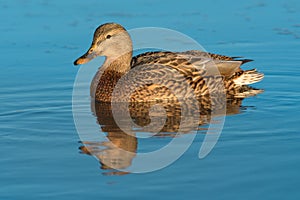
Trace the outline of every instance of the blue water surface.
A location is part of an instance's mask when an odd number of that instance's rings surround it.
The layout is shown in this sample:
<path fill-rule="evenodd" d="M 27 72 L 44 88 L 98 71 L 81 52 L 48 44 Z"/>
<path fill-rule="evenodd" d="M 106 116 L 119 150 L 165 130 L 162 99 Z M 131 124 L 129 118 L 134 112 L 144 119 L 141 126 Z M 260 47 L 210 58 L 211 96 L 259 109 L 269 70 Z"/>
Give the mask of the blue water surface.
<path fill-rule="evenodd" d="M 17 0 L 13 1 L 0 1 L 1 70 L 0 79 L 0 144 L 1 148 L 0 171 L 0 199 L 127 199 L 300 199 L 300 169 L 300 137 L 299 133 L 300 67 L 300 3 L 296 0 L 283 0 L 227 1 L 216 0 L 206 1 L 161 1 L 155 0 L 135 1 L 102 1 Z M 72 90 L 78 67 L 73 66 L 72 62 L 89 47 L 95 27 L 106 22 L 118 22 L 128 29 L 151 26 L 169 28 L 184 33 L 198 41 L 207 51 L 234 56 L 244 56 L 256 61 L 247 64 L 246 68 L 256 67 L 265 74 L 265 79 L 254 86 L 265 89 L 264 93 L 252 98 L 245 99 L 242 104 L 246 108 L 241 114 L 227 116 L 222 134 L 211 154 L 204 159 L 198 159 L 200 135 L 183 156 L 173 164 L 161 170 L 143 174 L 129 174 L 121 176 L 108 176 L 103 174 L 104 170 L 99 168 L 99 162 L 91 156 L 84 155 L 78 150 L 80 138 L 77 134 L 72 115 Z"/>

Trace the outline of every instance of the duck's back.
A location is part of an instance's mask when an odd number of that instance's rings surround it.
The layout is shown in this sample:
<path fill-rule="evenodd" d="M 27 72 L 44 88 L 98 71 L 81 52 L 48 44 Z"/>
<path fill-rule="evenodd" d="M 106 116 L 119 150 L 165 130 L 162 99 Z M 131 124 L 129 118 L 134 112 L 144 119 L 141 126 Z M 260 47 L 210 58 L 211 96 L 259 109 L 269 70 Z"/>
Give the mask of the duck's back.
<path fill-rule="evenodd" d="M 141 65 L 158 64 L 173 68 L 178 70 L 182 72 L 188 71 L 192 68 L 199 71 L 199 70 L 208 71 L 215 69 L 214 68 L 218 70 L 218 73 L 227 78 L 229 78 L 236 72 L 242 71 L 240 68 L 241 65 L 252 60 L 247 59 L 238 60 L 239 57 L 232 57 L 209 53 L 201 51 L 195 50 L 190 51 L 180 52 L 149 52 L 138 55 L 132 58 L 131 67 L 133 68 Z"/>
<path fill-rule="evenodd" d="M 216 92 L 223 87 L 228 95 L 239 97 L 245 97 L 250 95 L 254 95 L 262 91 L 245 86 L 259 81 L 263 78 L 263 74 L 259 73 L 254 69 L 245 71 L 240 68 L 241 65 L 252 60 L 246 59 L 238 59 L 241 57 L 231 57 L 194 50 L 191 51 L 181 52 L 147 52 L 133 57 L 131 64 L 132 69 L 139 67 L 141 70 L 143 66 L 152 66 L 152 70 L 148 70 L 148 73 L 144 73 L 144 77 L 153 77 L 154 74 L 158 74 L 167 69 L 173 69 L 182 76 L 185 77 L 185 81 L 191 86 L 197 96 L 201 96 L 206 95 L 212 92 Z M 220 86 L 220 79 L 222 79 L 222 86 Z M 174 79 L 176 78 L 176 74 L 174 74 Z M 213 89 L 215 91 L 208 91 Z M 167 77 L 168 74 L 164 73 Z M 159 77 L 162 79 L 165 77 Z M 214 84 L 209 86 L 208 84 Z"/>

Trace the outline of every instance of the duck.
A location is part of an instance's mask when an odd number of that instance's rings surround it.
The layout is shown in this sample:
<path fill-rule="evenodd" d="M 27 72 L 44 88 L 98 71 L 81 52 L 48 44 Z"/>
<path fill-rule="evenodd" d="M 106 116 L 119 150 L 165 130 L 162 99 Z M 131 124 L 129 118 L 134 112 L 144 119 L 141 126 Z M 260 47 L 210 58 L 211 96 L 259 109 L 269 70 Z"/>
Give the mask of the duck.
<path fill-rule="evenodd" d="M 227 98 L 244 98 L 250 96 L 254 96 L 262 92 L 263 90 L 253 88 L 248 85 L 261 81 L 264 77 L 264 74 L 259 72 L 255 69 L 245 70 L 241 69 L 242 65 L 253 60 L 237 57 L 233 57 L 210 53 L 199 50 L 191 50 L 182 52 L 160 51 L 152 51 L 133 56 L 133 45 L 132 40 L 128 32 L 122 25 L 115 23 L 106 23 L 101 25 L 95 30 L 91 46 L 86 53 L 74 61 L 74 65 L 81 65 L 86 63 L 99 56 L 104 56 L 105 60 L 94 76 L 90 88 L 90 96 L 99 102 L 125 101 L 130 102 L 169 101 L 173 101 L 179 98 L 183 99 L 187 99 L 192 96 L 198 98 L 206 96 L 225 93 Z M 217 72 L 212 73 L 213 69 L 217 69 Z"/>

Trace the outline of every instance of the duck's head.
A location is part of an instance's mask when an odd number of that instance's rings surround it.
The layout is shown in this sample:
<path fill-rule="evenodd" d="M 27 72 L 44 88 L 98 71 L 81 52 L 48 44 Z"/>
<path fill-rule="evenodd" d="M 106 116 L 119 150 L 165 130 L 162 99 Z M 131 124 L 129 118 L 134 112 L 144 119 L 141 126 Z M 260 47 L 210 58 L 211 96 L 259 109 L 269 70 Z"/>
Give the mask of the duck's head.
<path fill-rule="evenodd" d="M 112 60 L 117 58 L 125 54 L 131 54 L 132 50 L 132 42 L 129 35 L 124 27 L 118 24 L 114 23 L 107 23 L 98 27 L 95 32 L 94 35 L 92 44 L 88 51 L 74 62 L 74 65 L 84 64 L 88 62 L 94 58 L 98 56 L 106 56 L 107 59 Z"/>

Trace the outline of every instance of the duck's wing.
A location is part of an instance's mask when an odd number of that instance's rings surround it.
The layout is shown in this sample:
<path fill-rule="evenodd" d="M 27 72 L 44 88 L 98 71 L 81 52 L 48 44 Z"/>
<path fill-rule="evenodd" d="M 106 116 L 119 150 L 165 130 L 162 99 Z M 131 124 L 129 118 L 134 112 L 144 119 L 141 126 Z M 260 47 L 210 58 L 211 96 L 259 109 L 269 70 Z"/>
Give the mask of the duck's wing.
<path fill-rule="evenodd" d="M 138 80 L 142 75 L 144 79 L 151 77 L 152 81 L 154 79 L 164 83 L 168 88 L 179 89 L 179 96 L 186 98 L 191 94 L 186 90 L 182 89 L 180 85 L 184 82 L 191 86 L 197 96 L 210 94 L 209 88 L 214 88 L 215 91 L 223 91 L 223 81 L 225 78 L 219 71 L 213 59 L 206 54 L 197 55 L 185 52 L 148 52 L 134 57 L 132 61 L 132 69 L 140 68 L 140 73 L 134 74 L 135 80 Z M 150 91 L 154 90 L 160 92 L 167 93 L 161 85 L 151 84 L 145 90 Z M 143 71 L 147 68 L 147 72 Z M 220 64 L 221 60 L 217 63 Z M 235 65 L 233 69 L 236 69 Z"/>
<path fill-rule="evenodd" d="M 239 67 L 245 63 L 253 61 L 254 60 L 248 59 L 244 59 L 241 57 L 233 57 L 222 55 L 205 52 L 196 50 L 189 50 L 191 51 L 182 52 L 182 54 L 186 55 L 190 55 L 198 57 L 203 57 L 209 59 L 211 59 L 212 63 L 216 66 L 220 74 L 226 78 L 231 78 L 237 72 L 239 72 L 244 71 Z"/>
<path fill-rule="evenodd" d="M 241 65 L 252 60 L 246 59 L 240 59 L 240 57 L 231 57 L 222 55 L 214 54 L 196 50 L 190 50 L 192 51 L 178 52 L 149 52 L 138 55 L 133 58 L 131 64 L 132 68 L 139 65 L 160 64 L 177 69 L 185 74 L 189 74 L 193 77 L 196 74 L 188 72 L 197 70 L 203 74 L 204 73 L 208 73 L 212 71 L 215 75 L 217 72 L 212 69 L 218 69 L 220 74 L 226 78 L 230 78 L 237 72 L 242 71 L 240 68 Z"/>
<path fill-rule="evenodd" d="M 218 91 L 223 91 L 225 86 L 227 91 L 232 91 L 233 95 L 243 93 L 240 89 L 245 85 L 260 81 L 263 77 L 263 74 L 259 73 L 255 70 L 248 70 L 244 71 L 239 67 L 244 63 L 252 60 L 240 60 L 234 57 L 225 56 L 198 51 L 189 51 L 185 52 L 149 52 L 136 56 L 132 59 L 131 68 L 142 67 L 137 72 L 135 69 L 130 78 L 136 81 L 143 80 L 142 83 L 144 83 L 146 79 L 156 79 L 161 80 L 158 82 L 167 82 L 164 84 L 176 89 L 184 81 L 190 85 L 194 90 L 195 94 L 203 96 L 210 93 L 209 89 L 212 89 L 218 93 Z M 168 94 L 164 87 L 154 84 L 149 84 L 145 90 L 150 91 L 156 91 L 153 93 L 162 94 L 160 95 Z M 189 93 L 184 93 L 180 96 L 186 97 Z"/>

